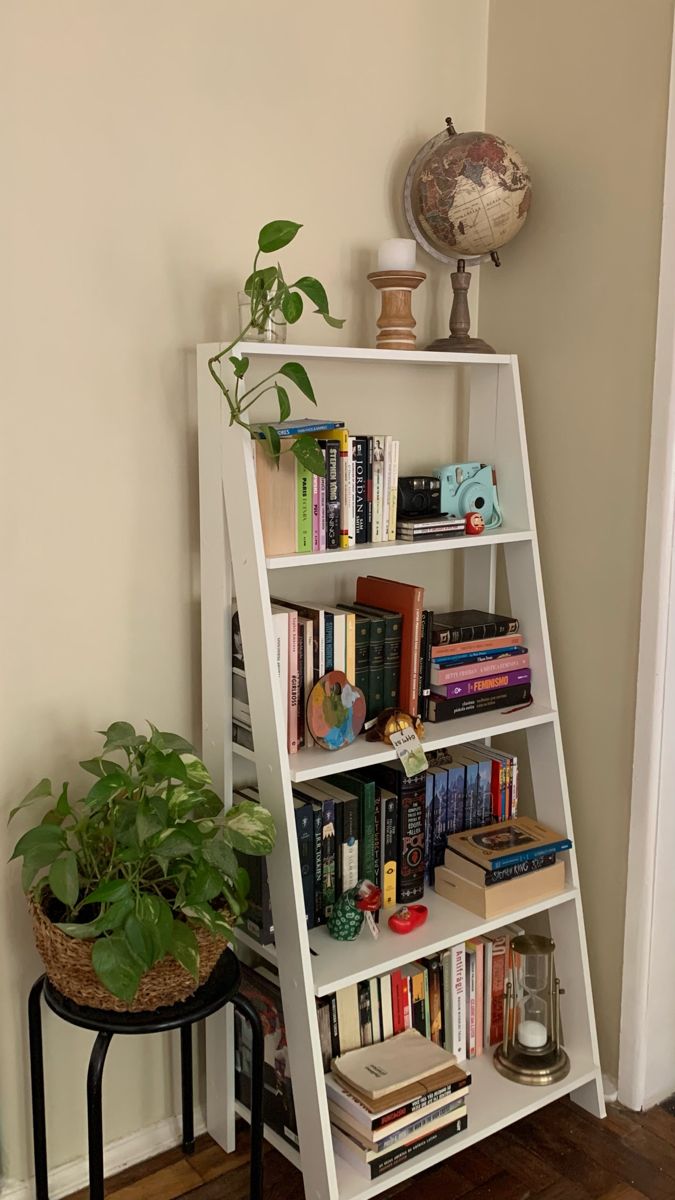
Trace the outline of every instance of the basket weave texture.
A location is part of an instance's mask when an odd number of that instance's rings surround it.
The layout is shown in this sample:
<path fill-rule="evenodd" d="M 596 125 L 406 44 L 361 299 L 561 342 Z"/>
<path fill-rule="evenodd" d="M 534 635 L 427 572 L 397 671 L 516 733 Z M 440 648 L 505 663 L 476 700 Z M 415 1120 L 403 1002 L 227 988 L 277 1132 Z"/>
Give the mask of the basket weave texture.
<path fill-rule="evenodd" d="M 199 982 L 170 956 L 155 965 L 143 975 L 134 999 L 130 1004 L 118 999 L 105 988 L 96 975 L 91 962 L 93 941 L 70 938 L 53 924 L 31 897 L 29 903 L 36 946 L 44 964 L 48 978 L 63 995 L 83 1006 L 126 1012 L 152 1011 L 185 1000 L 205 983 L 228 944 L 225 938 L 212 934 L 200 927 L 194 927 L 199 949 Z"/>

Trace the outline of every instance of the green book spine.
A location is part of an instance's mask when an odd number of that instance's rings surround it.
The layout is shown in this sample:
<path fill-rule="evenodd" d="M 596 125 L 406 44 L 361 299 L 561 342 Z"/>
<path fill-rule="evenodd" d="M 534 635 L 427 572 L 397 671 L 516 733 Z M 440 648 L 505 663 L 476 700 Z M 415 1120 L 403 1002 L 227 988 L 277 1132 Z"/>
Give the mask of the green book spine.
<path fill-rule="evenodd" d="M 377 788 L 375 782 L 358 773 L 342 773 L 339 778 L 344 781 L 344 786 L 358 796 L 359 806 L 359 877 L 375 882 L 376 867 L 375 862 L 375 833 Z"/>
<path fill-rule="evenodd" d="M 384 706 L 397 707 L 399 701 L 402 619 L 401 615 L 395 613 L 385 618 L 384 665 L 383 691 L 384 697 Z"/>
<path fill-rule="evenodd" d="M 298 553 L 310 553 L 312 549 L 312 474 L 296 460 L 297 514 L 296 548 Z"/>
<path fill-rule="evenodd" d="M 388 703 L 384 698 L 384 664 L 385 622 L 384 617 L 370 615 L 369 673 L 369 707 L 367 711 L 367 720 L 377 716 Z"/>

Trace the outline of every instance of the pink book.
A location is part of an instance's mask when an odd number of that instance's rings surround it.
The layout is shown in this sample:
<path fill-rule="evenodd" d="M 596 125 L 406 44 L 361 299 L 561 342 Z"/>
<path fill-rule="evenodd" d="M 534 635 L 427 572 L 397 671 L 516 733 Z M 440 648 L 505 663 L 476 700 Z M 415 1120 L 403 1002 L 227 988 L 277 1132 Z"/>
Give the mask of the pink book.
<path fill-rule="evenodd" d="M 482 1055 L 484 1047 L 484 944 L 483 938 L 478 938 L 472 943 L 475 948 L 476 955 L 475 960 L 475 1050 L 476 1056 Z"/>
<path fill-rule="evenodd" d="M 455 657 L 464 654 L 489 650 L 504 649 L 514 646 L 521 646 L 523 642 L 523 634 L 511 634 L 493 638 L 481 639 L 450 645 L 436 645 L 432 647 L 432 659 Z"/>
<path fill-rule="evenodd" d="M 287 707 L 288 713 L 288 723 L 287 728 L 288 734 L 287 743 L 289 754 L 298 753 L 299 745 L 298 713 L 299 695 L 299 665 L 298 642 L 298 614 L 296 610 L 289 608 L 288 673 Z"/>
<path fill-rule="evenodd" d="M 320 498 L 319 477 L 313 473 L 312 478 L 312 552 L 319 552 L 320 548 Z"/>
<path fill-rule="evenodd" d="M 326 551 L 326 481 L 325 477 L 319 477 L 319 551 Z"/>
<path fill-rule="evenodd" d="M 466 964 L 466 1042 L 467 1058 L 474 1058 L 476 1053 L 476 944 L 468 940 L 465 944 Z"/>
<path fill-rule="evenodd" d="M 513 670 L 529 669 L 529 653 L 524 654 L 510 655 L 506 654 L 498 658 L 452 668 L 441 668 L 432 666 L 431 673 L 431 685 L 444 685 Z"/>

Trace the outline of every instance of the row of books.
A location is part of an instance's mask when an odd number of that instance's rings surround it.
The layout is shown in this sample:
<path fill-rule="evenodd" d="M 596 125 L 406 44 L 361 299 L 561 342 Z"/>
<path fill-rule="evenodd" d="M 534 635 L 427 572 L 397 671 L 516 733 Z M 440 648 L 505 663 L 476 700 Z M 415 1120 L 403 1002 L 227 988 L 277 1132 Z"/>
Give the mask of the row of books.
<path fill-rule="evenodd" d="M 382 889 L 382 907 L 387 909 L 422 899 L 426 882 L 433 884 L 436 866 L 443 863 L 448 835 L 492 824 L 516 813 L 518 800 L 518 756 L 486 748 L 482 743 L 472 743 L 435 755 L 436 763 L 409 780 L 399 762 L 338 774 L 293 786 L 296 826 L 308 928 L 324 925 L 337 898 L 361 879 L 369 879 Z M 245 860 L 251 879 L 250 905 L 245 920 L 248 932 L 264 945 L 273 940 L 273 926 L 264 860 Z M 243 787 L 234 795 L 258 801 L 256 787 Z M 507 869 L 501 878 L 510 877 Z"/>
<path fill-rule="evenodd" d="M 399 442 L 389 435 L 350 435 L 343 422 L 325 421 L 307 422 L 287 421 L 274 426 L 280 436 L 282 452 L 277 466 L 261 444 L 256 445 L 256 469 L 259 503 L 265 551 L 268 556 L 345 549 L 368 543 L 395 541 L 399 458 Z M 295 437 L 306 432 L 315 436 L 325 464 L 325 473 L 322 477 L 312 473 L 288 451 Z"/>
<path fill-rule="evenodd" d="M 333 1059 L 330 1072 L 326 1077 L 326 1087 L 335 1151 L 369 1179 L 377 1178 L 467 1127 L 467 1106 L 471 1077 L 458 1066 L 454 1057 L 413 1029 L 407 1029 L 385 1041 L 341 1054 Z"/>

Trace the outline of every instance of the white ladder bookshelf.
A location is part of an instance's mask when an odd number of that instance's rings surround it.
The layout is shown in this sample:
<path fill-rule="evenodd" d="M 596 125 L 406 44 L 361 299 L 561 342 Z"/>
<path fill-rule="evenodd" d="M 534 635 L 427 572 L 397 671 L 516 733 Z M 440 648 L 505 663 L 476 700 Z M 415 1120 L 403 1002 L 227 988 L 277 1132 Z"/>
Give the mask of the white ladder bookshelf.
<path fill-rule="evenodd" d="M 352 944 L 333 941 L 324 927 L 307 932 L 291 789 L 293 783 L 393 759 L 391 747 L 361 740 L 336 754 L 310 747 L 289 758 L 274 662 L 270 594 L 319 567 L 357 565 L 395 577 L 395 558 L 412 554 L 421 583 L 428 555 L 463 554 L 463 606 L 494 610 L 499 546 L 503 557 L 511 612 L 519 617 L 529 650 L 535 701 L 529 708 L 427 725 L 425 748 L 432 749 L 524 731 L 537 818 L 572 837 L 572 827 L 554 685 L 530 481 L 517 360 L 515 356 L 426 353 L 352 348 L 246 343 L 237 349 L 255 359 L 327 360 L 338 373 L 343 363 L 363 364 L 372 385 L 374 370 L 415 367 L 467 375 L 468 427 L 465 451 L 444 458 L 495 463 L 505 524 L 493 533 L 424 544 L 391 543 L 309 555 L 265 556 L 257 497 L 253 448 L 247 433 L 229 425 L 226 408 L 206 364 L 225 344 L 198 347 L 198 387 L 201 541 L 203 756 L 227 804 L 237 760 L 256 772 L 262 800 L 275 816 L 279 836 L 268 866 L 277 945 L 265 948 L 241 933 L 240 941 L 279 969 L 300 1142 L 300 1154 L 270 1130 L 269 1141 L 302 1169 L 306 1200 L 366 1200 L 565 1094 L 599 1117 L 605 1113 L 575 851 L 569 852 L 565 890 L 558 895 L 488 922 L 426 890 L 429 918 L 422 928 L 402 938 L 384 927 L 377 942 L 364 933 Z M 530 1087 L 507 1081 L 493 1068 L 491 1051 L 471 1061 L 472 1083 L 467 1130 L 371 1183 L 333 1152 L 314 1000 L 343 986 L 376 975 L 503 925 L 546 912 L 556 947 L 556 967 L 565 991 L 562 1004 L 564 1040 L 572 1068 L 564 1081 L 547 1087 Z M 226 1151 L 234 1149 L 234 1116 L 247 1114 L 234 1099 L 232 1021 L 219 1014 L 207 1022 L 207 1126 Z M 231 742 L 231 618 L 233 590 L 237 594 L 256 756 Z M 428 465 L 444 457 L 435 444 Z M 330 417 L 342 416 L 331 403 Z"/>

